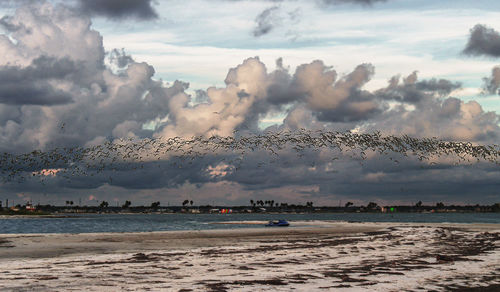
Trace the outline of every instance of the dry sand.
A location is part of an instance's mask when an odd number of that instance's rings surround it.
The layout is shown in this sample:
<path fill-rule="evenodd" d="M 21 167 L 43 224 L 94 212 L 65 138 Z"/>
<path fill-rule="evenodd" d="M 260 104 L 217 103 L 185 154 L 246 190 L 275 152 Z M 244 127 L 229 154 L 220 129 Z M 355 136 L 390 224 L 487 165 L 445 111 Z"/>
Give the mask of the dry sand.
<path fill-rule="evenodd" d="M 0 235 L 0 289 L 10 291 L 118 291 L 122 290 L 141 291 L 360 291 L 451 291 L 482 287 L 489 290 L 476 291 L 500 291 L 500 224 L 421 224 L 399 223 L 348 223 L 314 222 L 314 227 L 308 225 L 312 222 L 295 222 L 295 228 L 253 228 L 222 230 L 125 233 Z"/>

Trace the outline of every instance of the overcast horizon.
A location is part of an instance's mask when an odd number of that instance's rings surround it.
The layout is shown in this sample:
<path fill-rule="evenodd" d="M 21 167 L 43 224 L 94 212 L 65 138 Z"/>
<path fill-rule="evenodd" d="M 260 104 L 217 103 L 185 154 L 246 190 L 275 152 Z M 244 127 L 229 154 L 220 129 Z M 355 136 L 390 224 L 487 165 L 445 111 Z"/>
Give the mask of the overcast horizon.
<path fill-rule="evenodd" d="M 114 0 L 30 1 L 0 0 L 0 129 L 0 152 L 21 153 L 65 147 L 87 147 L 129 138 L 137 139 L 246 134 L 259 134 L 267 131 L 326 130 L 417 137 L 469 142 L 480 145 L 500 144 L 500 2 L 492 1 L 361 0 L 262 0 L 124 1 Z M 64 180 L 55 168 L 42 170 L 43 184 L 38 176 L 25 180 L 0 183 L 0 200 L 37 202 L 63 205 L 66 200 L 97 206 L 103 199 L 112 205 L 129 200 L 135 205 L 148 205 L 157 200 L 163 205 L 179 205 L 187 198 L 196 204 L 247 205 L 251 199 L 291 203 L 313 202 L 317 205 L 338 205 L 339 201 L 365 205 L 372 200 L 380 205 L 425 203 L 466 204 L 491 204 L 500 202 L 500 168 L 494 162 L 463 163 L 444 157 L 421 162 L 414 157 L 400 157 L 398 162 L 379 155 L 370 155 L 361 161 L 345 152 L 332 160 L 331 152 L 318 149 L 299 157 L 292 151 L 285 151 L 274 161 L 269 154 L 257 151 L 246 155 L 237 165 L 231 160 L 208 154 L 186 167 L 174 167 L 168 154 L 138 170 L 132 167 Z"/>

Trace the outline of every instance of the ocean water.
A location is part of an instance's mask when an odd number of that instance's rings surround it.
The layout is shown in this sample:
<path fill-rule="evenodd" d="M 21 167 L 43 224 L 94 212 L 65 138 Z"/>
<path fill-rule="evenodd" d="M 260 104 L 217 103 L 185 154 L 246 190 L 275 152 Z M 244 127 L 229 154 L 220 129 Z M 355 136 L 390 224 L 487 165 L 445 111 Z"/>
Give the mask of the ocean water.
<path fill-rule="evenodd" d="M 265 228 L 264 224 L 245 224 L 246 221 L 263 221 L 283 219 L 289 220 L 292 225 L 294 221 L 305 221 L 320 220 L 366 222 L 433 222 L 440 223 L 444 222 L 453 223 L 500 223 L 500 213 L 396 213 L 392 214 L 374 213 L 318 213 L 314 214 L 90 214 L 76 215 L 64 218 L 0 218 L 0 234 L 27 233 L 84 233 L 107 232 L 144 232 L 153 231 L 186 230 L 226 229 L 235 228 Z M 213 224 L 220 222 L 230 222 L 239 221 L 243 224 Z"/>

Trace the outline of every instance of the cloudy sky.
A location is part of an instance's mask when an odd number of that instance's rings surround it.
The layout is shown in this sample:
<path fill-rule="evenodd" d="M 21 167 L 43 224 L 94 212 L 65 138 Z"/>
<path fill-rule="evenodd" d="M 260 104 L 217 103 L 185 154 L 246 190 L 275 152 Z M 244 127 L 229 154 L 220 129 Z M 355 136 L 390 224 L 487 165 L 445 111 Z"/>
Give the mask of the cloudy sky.
<path fill-rule="evenodd" d="M 84 0 L 60 1 L 0 0 L 0 151 L 17 154 L 60 147 L 88 147 L 125 138 L 140 139 L 222 135 L 231 137 L 236 132 L 257 134 L 265 131 L 309 129 L 407 135 L 486 144 L 500 144 L 499 114 L 500 110 L 500 18 L 499 1 L 357 0 L 255 0 Z M 80 176 L 68 181 L 51 172 L 25 181 L 4 181 L 0 186 L 0 200 L 21 201 L 30 199 L 35 202 L 59 204 L 69 199 L 91 205 L 106 200 L 112 204 L 130 200 L 135 204 L 149 204 L 154 201 L 177 206 L 186 198 L 198 204 L 247 204 L 250 199 L 294 203 L 312 201 L 317 205 L 351 201 L 361 205 L 373 200 L 379 204 L 446 203 L 499 203 L 500 170 L 497 165 L 487 163 L 455 164 L 453 159 L 441 158 L 431 163 L 409 158 L 398 162 L 374 155 L 361 162 L 345 153 L 332 162 L 332 154 L 319 149 L 300 158 L 285 151 L 271 163 L 268 153 L 254 152 L 243 158 L 239 166 L 210 154 L 183 168 L 174 167 L 170 157 L 161 157 L 156 163 L 137 170 L 129 167 L 110 173 Z"/>

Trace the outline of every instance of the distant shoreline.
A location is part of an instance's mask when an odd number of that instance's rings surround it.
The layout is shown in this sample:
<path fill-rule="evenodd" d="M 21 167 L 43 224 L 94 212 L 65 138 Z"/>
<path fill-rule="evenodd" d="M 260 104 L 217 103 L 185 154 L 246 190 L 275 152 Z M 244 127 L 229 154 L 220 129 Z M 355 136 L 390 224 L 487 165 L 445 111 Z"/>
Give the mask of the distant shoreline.
<path fill-rule="evenodd" d="M 260 200 L 260 204 L 232 206 L 210 205 L 204 205 L 160 206 L 159 202 L 152 203 L 151 206 L 131 206 L 129 200 L 124 206 L 109 206 L 108 202 L 103 201 L 101 206 L 93 206 L 71 205 L 62 206 L 46 205 L 28 203 L 23 206 L 19 204 L 14 207 L 2 207 L 0 202 L 0 215 L 43 215 L 76 214 L 117 213 L 181 213 L 206 214 L 255 213 L 356 213 L 385 213 L 389 214 L 396 213 L 500 213 L 500 203 L 495 203 L 491 205 L 446 205 L 441 202 L 434 205 L 423 205 L 421 201 L 414 205 L 391 205 L 379 206 L 376 202 L 371 202 L 364 206 L 355 206 L 352 202 L 348 202 L 343 206 L 313 206 L 313 202 L 308 202 L 306 205 L 282 203 L 278 205 L 271 201 L 265 204 Z"/>
<path fill-rule="evenodd" d="M 147 214 L 191 214 L 195 215 L 200 214 L 226 215 L 237 214 L 321 214 L 364 213 L 374 213 L 391 215 L 392 214 L 436 214 L 459 213 L 500 213 L 500 211 L 486 211 L 464 210 L 458 210 L 454 209 L 450 210 L 436 210 L 432 211 L 420 210 L 406 210 L 390 212 L 368 211 L 359 212 L 342 208 L 330 208 L 330 207 L 320 210 L 276 210 L 251 212 L 247 212 L 236 209 L 231 209 L 235 207 L 225 207 L 225 209 L 235 210 L 229 213 L 209 212 L 191 212 L 188 210 L 184 211 L 174 210 L 157 211 L 149 210 L 142 211 L 132 210 L 101 210 L 85 211 L 81 209 L 67 210 L 51 212 L 4 212 L 0 211 L 0 218 L 14 216 L 29 216 L 33 217 L 38 216 L 52 217 L 59 216 L 84 215 L 86 214 L 97 215 L 95 214 L 111 215 L 115 214 L 120 215 Z"/>
<path fill-rule="evenodd" d="M 97 216 L 101 215 L 105 216 L 120 215 L 190 215 L 194 216 L 199 215 L 228 216 L 240 214 L 261 216 L 262 215 L 295 215 L 318 214 L 336 214 L 334 215 L 343 214 L 377 214 L 389 216 L 405 214 L 494 214 L 498 212 L 485 212 L 465 211 L 443 212 L 396 212 L 392 213 L 372 212 L 349 212 L 347 211 L 343 212 L 339 211 L 309 212 L 296 212 L 286 211 L 282 212 L 272 211 L 271 212 L 263 211 L 262 212 L 250 213 L 241 213 L 237 212 L 228 214 L 214 213 L 205 213 L 197 212 L 193 213 L 187 212 L 66 212 L 44 213 L 21 213 L 23 214 L 12 213 L 4 214 L 0 213 L 0 219 L 20 219 L 24 218 L 28 219 L 41 218 L 80 218 L 88 215 Z M 231 223 L 223 223 L 227 225 Z"/>

